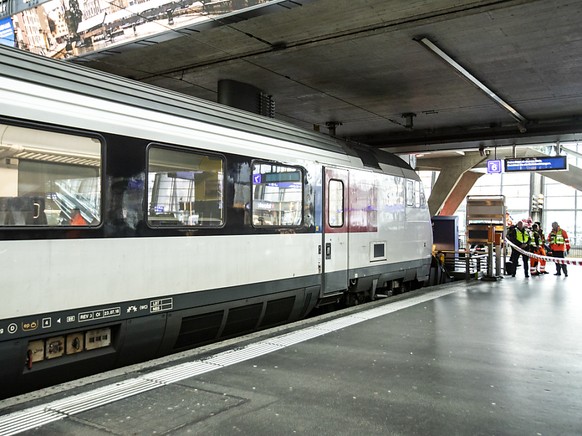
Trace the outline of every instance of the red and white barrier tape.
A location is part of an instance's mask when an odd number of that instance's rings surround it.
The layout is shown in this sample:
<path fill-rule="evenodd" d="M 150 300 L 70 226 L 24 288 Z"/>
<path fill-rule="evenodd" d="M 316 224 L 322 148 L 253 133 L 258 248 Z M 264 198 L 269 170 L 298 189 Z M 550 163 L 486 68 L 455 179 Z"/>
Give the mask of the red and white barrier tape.
<path fill-rule="evenodd" d="M 568 265 L 577 265 L 582 266 L 582 259 L 577 258 L 571 259 L 562 258 L 558 258 L 550 256 L 544 256 L 532 253 L 524 250 L 514 244 L 510 241 L 506 239 L 507 244 L 522 254 L 526 255 L 526 256 L 540 260 L 544 260 L 556 263 Z"/>

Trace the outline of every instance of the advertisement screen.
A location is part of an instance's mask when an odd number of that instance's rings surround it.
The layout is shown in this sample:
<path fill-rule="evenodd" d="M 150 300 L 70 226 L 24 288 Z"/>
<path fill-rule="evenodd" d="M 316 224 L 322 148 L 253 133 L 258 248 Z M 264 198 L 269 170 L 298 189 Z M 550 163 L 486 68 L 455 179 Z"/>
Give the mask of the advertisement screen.
<path fill-rule="evenodd" d="M 108 1 L 62 0 L 37 0 L 32 8 L 27 6 L 28 2 L 24 2 L 11 17 L 2 17 L 2 42 L 46 57 L 59 58 L 77 57 L 142 40 L 163 34 L 169 39 L 194 31 L 198 27 L 206 27 L 219 26 L 232 21 L 236 15 L 252 8 L 256 12 L 257 8 L 280 0 L 178 0 Z M 227 14 L 230 21 L 223 21 L 219 18 Z"/>

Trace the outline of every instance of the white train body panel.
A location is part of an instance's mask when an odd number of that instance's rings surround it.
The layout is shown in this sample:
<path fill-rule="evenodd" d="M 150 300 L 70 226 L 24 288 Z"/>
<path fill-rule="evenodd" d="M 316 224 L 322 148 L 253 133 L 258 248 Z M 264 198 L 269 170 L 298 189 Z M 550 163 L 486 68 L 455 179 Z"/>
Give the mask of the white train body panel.
<path fill-rule="evenodd" d="M 276 281 L 291 277 L 318 275 L 320 234 L 302 234 L 296 235 L 225 236 L 186 238 L 182 237 L 27 241 L 0 241 L 0 262 L 3 266 L 2 283 L 4 300 L 0 308 L 0 319 L 92 306 L 98 306 L 121 300 L 128 301 L 181 294 L 204 290 L 239 286 L 244 284 Z"/>

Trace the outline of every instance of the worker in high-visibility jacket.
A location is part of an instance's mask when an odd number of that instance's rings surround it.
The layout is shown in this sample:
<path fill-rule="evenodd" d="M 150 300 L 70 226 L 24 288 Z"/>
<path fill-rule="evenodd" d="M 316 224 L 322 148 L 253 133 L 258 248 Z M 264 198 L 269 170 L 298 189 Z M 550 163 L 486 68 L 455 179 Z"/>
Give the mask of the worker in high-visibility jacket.
<path fill-rule="evenodd" d="M 548 241 L 551 252 L 553 257 L 560 258 L 564 258 L 568 253 L 570 249 L 570 244 L 567 232 L 560 228 L 557 222 L 552 222 L 552 231 L 548 235 Z M 567 268 L 566 264 L 561 264 L 556 261 L 556 272 L 554 275 L 560 276 L 562 270 L 567 278 L 568 275 Z"/>
<path fill-rule="evenodd" d="M 546 256 L 546 252 L 544 247 L 545 239 L 542 231 L 539 224 L 537 222 L 532 225 L 531 234 L 532 238 L 531 239 L 532 243 L 531 244 L 533 253 L 542 256 Z M 531 256 L 530 261 L 530 274 L 534 275 L 549 274 L 545 269 L 546 265 L 546 260 L 542 259 L 537 259 Z"/>
<path fill-rule="evenodd" d="M 531 243 L 531 236 L 529 230 L 524 225 L 523 221 L 518 221 L 516 225 L 512 227 L 508 233 L 508 239 L 516 246 L 526 252 L 529 252 Z M 526 253 L 520 253 L 516 248 L 512 248 L 510 259 L 512 266 L 512 277 L 515 277 L 516 272 L 516 268 L 520 255 L 521 254 L 524 265 L 524 273 L 526 278 L 529 277 L 529 258 Z"/>

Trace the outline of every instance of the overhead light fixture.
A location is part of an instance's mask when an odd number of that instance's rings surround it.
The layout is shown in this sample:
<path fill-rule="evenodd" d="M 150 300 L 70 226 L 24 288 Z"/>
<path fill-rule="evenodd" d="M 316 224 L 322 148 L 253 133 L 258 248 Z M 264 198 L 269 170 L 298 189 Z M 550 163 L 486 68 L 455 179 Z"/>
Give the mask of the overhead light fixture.
<path fill-rule="evenodd" d="M 446 53 L 426 37 L 416 38 L 414 39 L 432 52 L 453 68 L 466 79 L 470 81 L 475 86 L 504 109 L 508 111 L 513 118 L 518 121 L 518 127 L 521 133 L 525 132 L 525 126 L 528 120 L 523 116 L 509 104 L 496 94 Z"/>
<path fill-rule="evenodd" d="M 413 127 L 413 120 L 415 116 L 416 118 L 416 114 L 411 112 L 407 112 L 409 113 L 404 113 L 400 116 L 405 119 L 405 122 L 404 127 L 411 130 Z"/>

